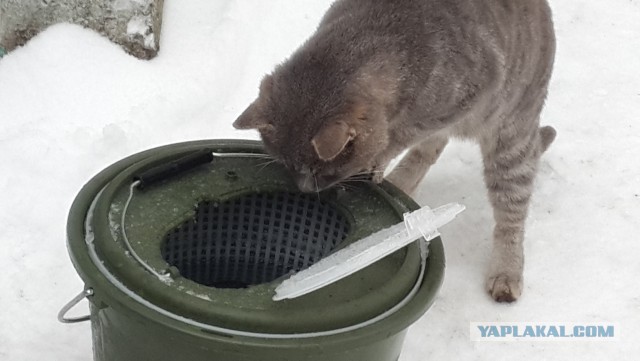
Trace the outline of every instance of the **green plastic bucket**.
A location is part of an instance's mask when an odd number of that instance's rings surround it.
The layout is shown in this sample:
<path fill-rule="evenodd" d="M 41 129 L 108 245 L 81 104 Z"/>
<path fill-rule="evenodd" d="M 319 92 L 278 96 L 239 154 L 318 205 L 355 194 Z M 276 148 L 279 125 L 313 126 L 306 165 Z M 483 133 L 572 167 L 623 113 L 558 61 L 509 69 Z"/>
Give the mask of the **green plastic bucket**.
<path fill-rule="evenodd" d="M 442 282 L 444 267 L 443 247 L 439 238 L 430 242 L 425 262 L 419 241 L 333 284 L 293 300 L 273 301 L 274 289 L 291 273 L 307 267 L 327 255 L 374 232 L 400 222 L 404 213 L 419 208 L 412 200 L 388 183 L 377 185 L 364 183 L 330 189 L 317 194 L 300 194 L 284 168 L 265 157 L 260 142 L 233 140 L 208 140 L 170 145 L 136 154 L 112 165 L 97 175 L 84 186 L 71 207 L 67 227 L 69 252 L 74 265 L 85 284 L 85 290 L 61 310 L 60 319 L 64 322 L 90 321 L 92 326 L 94 357 L 95 361 L 186 360 L 257 361 L 314 360 L 349 361 L 393 361 L 398 360 L 407 328 L 429 309 Z M 195 152 L 214 154 L 213 161 L 183 169 L 174 165 Z M 90 305 L 90 316 L 68 319 L 65 315 L 73 305 L 86 297 Z M 171 169 L 174 176 L 154 178 L 153 184 L 140 184 L 146 174 L 159 168 Z"/>

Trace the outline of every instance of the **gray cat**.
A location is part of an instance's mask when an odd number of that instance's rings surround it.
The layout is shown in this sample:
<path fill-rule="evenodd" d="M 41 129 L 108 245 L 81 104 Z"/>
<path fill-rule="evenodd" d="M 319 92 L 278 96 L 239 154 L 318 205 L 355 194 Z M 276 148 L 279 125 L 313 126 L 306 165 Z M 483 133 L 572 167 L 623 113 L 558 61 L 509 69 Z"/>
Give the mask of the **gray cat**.
<path fill-rule="evenodd" d="M 233 124 L 238 129 L 258 129 L 268 152 L 281 161 L 290 169 L 301 191 L 316 192 L 349 178 L 372 172 L 374 181 L 380 182 L 388 163 L 404 151 L 409 151 L 387 178 L 409 194 L 413 191 L 452 137 L 475 140 L 480 144 L 484 165 L 484 175 L 496 221 L 492 258 L 486 286 L 493 299 L 502 302 L 514 302 L 522 293 L 524 226 L 539 158 L 556 136 L 552 127 L 539 127 L 539 118 L 545 99 L 554 59 L 555 41 L 549 6 L 545 0 L 339 0 L 328 10 L 314 35 L 288 59 L 262 80 L 259 96 Z"/>

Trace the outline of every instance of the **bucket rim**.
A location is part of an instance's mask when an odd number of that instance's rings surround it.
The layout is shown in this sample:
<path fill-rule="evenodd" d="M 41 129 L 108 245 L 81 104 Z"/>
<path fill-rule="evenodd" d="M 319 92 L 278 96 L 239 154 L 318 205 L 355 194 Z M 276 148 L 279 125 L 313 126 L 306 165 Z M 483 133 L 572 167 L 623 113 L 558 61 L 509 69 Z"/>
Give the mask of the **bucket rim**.
<path fill-rule="evenodd" d="M 111 174 L 127 167 L 134 162 L 141 160 L 163 149 L 179 147 L 185 150 L 197 150 L 205 146 L 212 147 L 212 140 L 206 140 L 172 144 L 155 148 L 135 154 L 116 163 L 99 173 L 84 186 L 74 201 L 70 211 L 67 225 L 68 249 L 74 266 L 87 286 L 100 290 L 101 297 L 107 300 L 110 307 L 117 305 L 127 308 L 151 320 L 164 323 L 168 326 L 190 332 L 204 331 L 202 327 L 165 314 L 161 314 L 138 301 L 124 306 L 119 298 L 121 290 L 113 294 L 114 283 L 96 265 L 95 259 L 91 261 L 86 243 L 77 240 L 84 240 L 86 229 L 85 221 L 91 206 L 97 195 L 112 178 Z M 442 282 L 444 269 L 444 252 L 440 238 L 430 241 L 430 254 L 425 266 L 427 276 L 423 278 L 415 296 L 405 305 L 391 315 L 370 325 L 335 334 L 319 332 L 304 334 L 273 334 L 242 332 L 230 334 L 215 328 L 206 333 L 211 337 L 232 337 L 260 343 L 266 340 L 273 342 L 276 338 L 282 342 L 294 340 L 326 338 L 341 342 L 345 340 L 345 336 L 387 334 L 392 330 L 396 333 L 400 332 L 424 314 L 431 305 Z M 418 208 L 417 204 L 407 196 L 389 183 L 379 185 L 389 199 L 400 203 L 407 211 Z M 261 143 L 256 141 L 236 140 L 215 140 L 214 148 L 232 148 L 247 151 L 263 151 Z M 75 241 L 81 247 L 72 247 L 71 243 Z"/>

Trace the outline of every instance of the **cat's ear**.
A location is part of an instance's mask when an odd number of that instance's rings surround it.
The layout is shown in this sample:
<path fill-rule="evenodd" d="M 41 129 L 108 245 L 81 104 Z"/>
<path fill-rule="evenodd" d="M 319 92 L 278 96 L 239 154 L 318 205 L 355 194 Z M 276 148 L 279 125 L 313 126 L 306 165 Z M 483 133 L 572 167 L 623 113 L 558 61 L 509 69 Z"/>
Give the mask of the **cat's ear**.
<path fill-rule="evenodd" d="M 349 142 L 355 138 L 356 134 L 355 129 L 348 124 L 342 121 L 327 124 L 314 136 L 311 142 L 319 158 L 324 161 L 329 161 L 335 158 L 342 152 Z"/>
<path fill-rule="evenodd" d="M 258 110 L 257 99 L 237 118 L 233 124 L 234 128 L 239 129 L 258 129 L 263 127 L 268 126 L 268 122 L 261 116 Z"/>
<path fill-rule="evenodd" d="M 270 99 L 273 86 L 273 77 L 270 75 L 266 75 L 261 81 L 259 97 L 237 118 L 233 125 L 237 129 L 259 129 L 267 127 L 271 127 L 267 120 L 261 115 L 260 108 L 261 105 Z"/>

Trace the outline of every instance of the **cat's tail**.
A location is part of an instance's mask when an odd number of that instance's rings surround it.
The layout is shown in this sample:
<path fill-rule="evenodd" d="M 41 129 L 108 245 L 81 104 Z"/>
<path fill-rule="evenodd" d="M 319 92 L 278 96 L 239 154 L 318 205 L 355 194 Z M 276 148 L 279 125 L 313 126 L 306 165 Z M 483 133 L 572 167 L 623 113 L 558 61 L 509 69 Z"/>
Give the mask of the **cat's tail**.
<path fill-rule="evenodd" d="M 545 126 L 540 128 L 539 128 L 540 149 L 540 153 L 542 153 L 547 150 L 556 137 L 557 132 L 556 131 L 553 127 L 549 126 Z"/>

